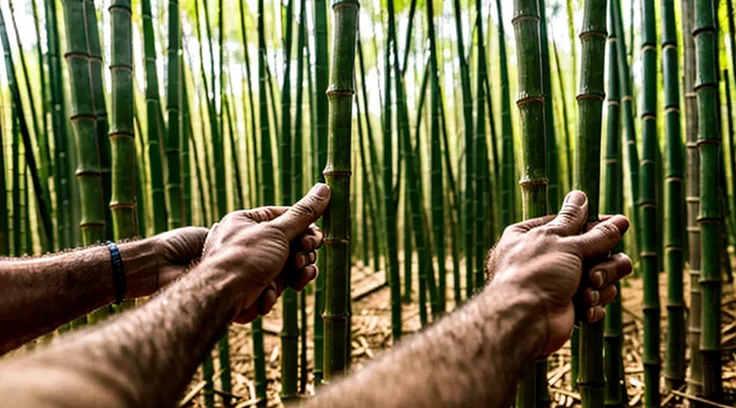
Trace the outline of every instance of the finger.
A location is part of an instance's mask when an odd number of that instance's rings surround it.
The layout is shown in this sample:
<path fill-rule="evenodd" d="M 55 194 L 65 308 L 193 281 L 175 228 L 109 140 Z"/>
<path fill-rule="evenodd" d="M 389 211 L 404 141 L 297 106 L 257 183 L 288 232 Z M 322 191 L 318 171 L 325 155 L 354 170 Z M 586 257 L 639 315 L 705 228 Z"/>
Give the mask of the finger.
<path fill-rule="evenodd" d="M 259 313 L 262 315 L 268 314 L 272 309 L 278 300 L 278 296 L 276 290 L 274 286 L 268 286 L 263 292 L 260 297 L 260 306 Z"/>
<path fill-rule="evenodd" d="M 610 303 L 615 299 L 617 292 L 616 286 L 611 285 L 599 290 L 600 295 L 598 305 L 605 307 L 606 305 Z"/>
<path fill-rule="evenodd" d="M 505 230 L 514 233 L 525 233 L 533 229 L 544 225 L 548 223 L 555 218 L 555 215 L 549 215 L 541 217 L 532 219 L 517 223 L 510 226 Z"/>
<path fill-rule="evenodd" d="M 593 307 L 599 304 L 600 298 L 600 293 L 598 290 L 591 288 L 586 288 L 584 291 L 583 297 L 585 304 L 589 307 Z"/>
<path fill-rule="evenodd" d="M 318 269 L 316 265 L 309 265 L 300 271 L 300 273 L 288 284 L 292 289 L 296 291 L 300 291 L 304 289 L 309 283 L 317 277 L 318 273 Z"/>
<path fill-rule="evenodd" d="M 591 271 L 589 275 L 590 282 L 594 287 L 599 289 L 611 285 L 625 276 L 630 274 L 634 268 L 631 260 L 625 253 L 618 253 L 613 255 L 610 259 L 591 268 Z"/>
<path fill-rule="evenodd" d="M 302 236 L 300 240 L 300 250 L 306 251 L 315 250 L 322 246 L 323 240 L 323 234 L 319 228 L 315 225 L 312 225 L 308 231 L 304 234 Z"/>
<path fill-rule="evenodd" d="M 233 320 L 233 321 L 238 323 L 243 324 L 249 323 L 256 319 L 259 315 L 260 305 L 260 299 L 258 302 L 252 305 L 248 308 L 240 312 Z"/>
<path fill-rule="evenodd" d="M 299 253 L 294 257 L 293 264 L 294 268 L 298 270 L 302 269 L 307 266 L 314 263 L 316 260 L 317 255 L 315 251 L 309 251 L 307 252 L 303 252 Z"/>
<path fill-rule="evenodd" d="M 288 240 L 291 241 L 304 233 L 309 227 L 314 222 L 319 218 L 327 207 L 331 193 L 329 187 L 325 184 L 317 183 L 308 194 L 282 215 L 272 221 L 286 235 Z"/>
<path fill-rule="evenodd" d="M 601 306 L 596 306 L 587 310 L 587 319 L 589 323 L 593 323 L 597 322 L 601 320 L 605 317 L 606 313 L 604 308 Z"/>
<path fill-rule="evenodd" d="M 621 215 L 617 215 L 604 222 L 601 222 L 588 232 L 578 235 L 565 238 L 568 243 L 572 245 L 574 250 L 577 255 L 584 259 L 603 256 L 612 250 L 619 243 L 629 226 L 629 222 L 627 218 Z"/>
<path fill-rule="evenodd" d="M 584 228 L 588 214 L 588 198 L 584 193 L 578 190 L 574 190 L 567 195 L 560 211 L 554 219 L 544 227 L 561 236 L 569 236 L 577 234 Z"/>

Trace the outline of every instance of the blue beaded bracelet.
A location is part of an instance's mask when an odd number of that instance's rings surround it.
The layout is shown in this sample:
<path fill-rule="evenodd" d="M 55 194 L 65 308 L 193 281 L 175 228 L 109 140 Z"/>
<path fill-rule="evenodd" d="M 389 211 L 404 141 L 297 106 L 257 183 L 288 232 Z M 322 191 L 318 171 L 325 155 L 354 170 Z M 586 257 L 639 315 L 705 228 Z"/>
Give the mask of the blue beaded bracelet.
<path fill-rule="evenodd" d="M 126 282 L 125 278 L 122 258 L 119 249 L 116 244 L 107 240 L 106 245 L 109 250 L 111 257 L 111 262 L 114 281 L 115 295 L 115 304 L 118 305 L 123 301 L 126 290 Z"/>

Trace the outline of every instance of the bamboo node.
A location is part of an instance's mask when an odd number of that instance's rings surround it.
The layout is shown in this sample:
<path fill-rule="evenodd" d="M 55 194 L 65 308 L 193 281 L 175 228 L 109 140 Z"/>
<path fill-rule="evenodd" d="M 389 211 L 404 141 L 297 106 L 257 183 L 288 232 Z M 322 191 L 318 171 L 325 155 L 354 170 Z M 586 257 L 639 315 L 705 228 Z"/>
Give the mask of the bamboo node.
<path fill-rule="evenodd" d="M 519 184 L 522 188 L 526 187 L 530 187 L 538 185 L 548 185 L 548 181 L 549 182 L 547 178 L 535 179 L 522 178 L 519 182 Z"/>
<path fill-rule="evenodd" d="M 698 233 L 700 232 L 700 228 L 697 226 L 688 226 L 686 229 L 687 232 L 692 233 Z"/>
<path fill-rule="evenodd" d="M 686 144 L 686 147 L 689 148 L 697 148 L 697 142 L 688 141 Z"/>
<path fill-rule="evenodd" d="M 696 98 L 697 96 L 698 95 L 694 92 L 687 92 L 684 94 L 685 98 Z"/>
<path fill-rule="evenodd" d="M 519 107 L 526 104 L 533 103 L 544 103 L 545 100 L 543 96 L 528 96 L 530 97 L 525 97 L 517 100 L 516 103 Z"/>
<path fill-rule="evenodd" d="M 108 11 L 111 13 L 115 11 L 126 11 L 130 14 L 132 14 L 132 12 L 131 7 L 117 4 L 115 4 L 109 6 Z"/>
<path fill-rule="evenodd" d="M 352 89 L 329 89 L 325 92 L 328 97 L 335 96 L 353 96 L 356 92 Z"/>
<path fill-rule="evenodd" d="M 111 65 L 109 68 L 111 72 L 119 70 L 124 70 L 131 71 L 132 73 L 133 67 L 134 66 L 127 64 L 117 64 L 115 65 Z"/>
<path fill-rule="evenodd" d="M 629 102 L 633 100 L 633 97 L 630 95 L 626 95 L 621 98 L 623 102 L 624 101 L 629 101 Z"/>
<path fill-rule="evenodd" d="M 671 113 L 680 114 L 680 111 L 679 107 L 673 106 L 672 107 L 668 107 L 665 109 L 665 113 L 667 114 Z"/>
<path fill-rule="evenodd" d="M 647 45 L 642 46 L 640 50 L 641 55 L 642 54 L 646 52 L 652 51 L 656 52 L 656 48 L 655 46 L 650 44 L 645 44 Z"/>
<path fill-rule="evenodd" d="M 619 106 L 619 101 L 616 99 L 608 99 L 607 102 L 609 106 Z"/>
<path fill-rule="evenodd" d="M 654 113 L 646 113 L 642 114 L 641 118 L 643 121 L 650 120 L 656 120 L 656 114 Z"/>
<path fill-rule="evenodd" d="M 348 170 L 327 170 L 323 171 L 323 177 L 328 177 L 328 176 L 340 178 L 341 177 L 349 177 L 352 175 L 352 171 Z"/>
<path fill-rule="evenodd" d="M 347 8 L 345 7 L 360 9 L 360 7 L 359 3 L 347 2 L 340 2 L 342 3 L 337 3 L 332 6 L 333 11 L 338 9 L 341 8 Z"/>
<path fill-rule="evenodd" d="M 607 39 L 608 35 L 607 31 L 602 31 L 593 30 L 589 31 L 583 32 L 579 34 L 579 39 L 582 40 L 588 37 L 602 37 Z"/>
<path fill-rule="evenodd" d="M 698 217 L 697 221 L 699 225 L 700 224 L 718 224 L 722 221 L 720 217 Z"/>
<path fill-rule="evenodd" d="M 640 253 L 640 257 L 656 257 L 657 255 L 657 253 L 656 252 L 648 251 L 641 251 Z M 646 307 L 642 308 L 645 309 L 646 309 Z"/>
<path fill-rule="evenodd" d="M 64 58 L 67 59 L 77 59 L 75 58 L 82 59 L 87 59 L 89 58 L 89 54 L 85 52 L 79 52 L 69 51 L 64 54 Z"/>
<path fill-rule="evenodd" d="M 606 164 L 615 164 L 619 163 L 619 160 L 616 158 L 608 158 L 604 160 L 605 165 Z"/>
<path fill-rule="evenodd" d="M 662 45 L 662 49 L 665 50 L 669 49 L 670 48 L 677 50 L 676 43 L 674 42 L 667 42 Z"/>
<path fill-rule="evenodd" d="M 579 101 L 587 99 L 591 99 L 604 100 L 605 96 L 604 94 L 589 93 L 585 93 L 583 94 L 579 94 L 576 96 L 576 100 Z"/>
<path fill-rule="evenodd" d="M 342 315 L 329 315 L 323 312 L 322 317 L 324 321 L 329 321 L 334 322 L 347 321 L 349 317 L 350 316 Z"/>
<path fill-rule="evenodd" d="M 676 176 L 668 176 L 666 179 L 666 181 L 671 182 L 683 182 L 683 178 Z"/>
<path fill-rule="evenodd" d="M 130 131 L 125 130 L 123 131 L 110 132 L 108 136 L 111 139 L 128 138 L 133 139 L 134 137 L 134 133 Z"/>
<path fill-rule="evenodd" d="M 678 246 L 668 245 L 665 247 L 665 251 L 676 252 L 682 252 L 685 250 L 681 247 L 683 246 L 676 245 Z"/>
<path fill-rule="evenodd" d="M 522 15 L 515 17 L 511 20 L 512 24 L 516 24 L 517 22 L 521 22 L 527 20 L 540 21 L 540 17 L 537 15 Z"/>
<path fill-rule="evenodd" d="M 641 159 L 640 162 L 640 166 L 642 166 L 642 167 L 648 164 L 653 164 L 655 163 L 654 160 L 650 159 Z"/>
<path fill-rule="evenodd" d="M 111 210 L 118 209 L 135 209 L 136 205 L 135 204 L 123 203 L 110 203 L 109 207 L 110 207 Z"/>
<path fill-rule="evenodd" d="M 79 120 L 96 120 L 96 116 L 95 118 L 94 114 L 79 114 L 77 115 L 71 116 L 70 120 L 72 121 Z"/>

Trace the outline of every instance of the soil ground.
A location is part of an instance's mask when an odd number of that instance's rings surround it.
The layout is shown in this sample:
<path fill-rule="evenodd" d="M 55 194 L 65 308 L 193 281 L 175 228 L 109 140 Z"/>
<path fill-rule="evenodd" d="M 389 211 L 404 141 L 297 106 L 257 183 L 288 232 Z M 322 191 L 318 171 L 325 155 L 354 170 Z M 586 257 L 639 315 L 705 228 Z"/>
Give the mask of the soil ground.
<path fill-rule="evenodd" d="M 389 287 L 385 286 L 383 273 L 374 273 L 360 264 L 352 268 L 352 370 L 360 370 L 370 359 L 391 348 Z M 641 279 L 631 277 L 627 279 L 622 291 L 623 301 L 624 360 L 629 407 L 642 407 L 644 386 L 642 357 L 643 321 L 641 308 L 643 292 Z M 256 405 L 253 376 L 251 331 L 249 325 L 231 325 L 229 332 L 232 372 L 232 387 L 233 405 L 240 408 Z M 733 285 L 724 283 L 723 288 L 723 380 L 728 404 L 711 406 L 731 407 L 736 406 L 736 292 Z M 267 358 L 268 407 L 283 407 L 279 397 L 280 385 L 280 344 L 281 312 L 279 304 L 263 321 L 265 336 L 264 344 Z M 548 376 L 553 407 L 578 407 L 580 402 L 579 393 L 571 388 L 570 359 L 569 341 L 566 346 L 549 358 Z M 199 371 L 193 380 L 181 405 L 189 407 L 203 407 L 203 381 Z M 403 304 L 403 332 L 409 334 L 421 329 L 416 300 L 416 287 L 413 304 Z M 309 329 L 308 334 L 308 380 L 305 396 L 312 395 L 314 391 L 312 371 L 312 329 L 313 313 L 312 296 L 308 296 L 307 307 Z M 685 407 L 686 393 L 685 387 L 662 395 L 662 407 Z M 660 274 L 660 296 L 662 308 L 662 359 L 665 355 L 666 317 L 666 274 Z M 451 273 L 447 275 L 448 310 L 452 309 L 452 289 L 453 279 Z M 220 384 L 216 380 L 215 393 L 222 395 Z M 217 397 L 216 404 L 221 405 L 221 398 Z M 213 353 L 218 374 L 216 353 Z M 453 267 L 448 264 L 448 272 Z"/>

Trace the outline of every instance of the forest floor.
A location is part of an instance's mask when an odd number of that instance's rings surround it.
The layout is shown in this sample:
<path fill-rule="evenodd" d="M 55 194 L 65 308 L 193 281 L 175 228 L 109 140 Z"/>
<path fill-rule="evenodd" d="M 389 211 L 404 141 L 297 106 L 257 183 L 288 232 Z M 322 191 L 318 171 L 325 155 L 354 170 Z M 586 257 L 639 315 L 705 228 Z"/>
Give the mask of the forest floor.
<path fill-rule="evenodd" d="M 368 268 L 354 266 L 352 272 L 352 370 L 358 371 L 373 358 L 391 347 L 390 306 L 389 287 L 385 286 L 383 273 L 373 273 Z M 643 349 L 642 280 L 632 277 L 627 279 L 628 287 L 622 288 L 623 302 L 624 360 L 629 407 L 642 407 L 644 388 L 642 356 Z M 250 325 L 231 325 L 229 330 L 230 356 L 232 368 L 232 390 L 233 406 L 241 408 L 256 405 L 253 377 L 252 348 Z M 722 327 L 724 351 L 723 381 L 727 400 L 727 405 L 710 405 L 714 407 L 736 406 L 736 291 L 732 285 L 724 284 L 723 298 Z M 283 407 L 279 397 L 280 385 L 280 347 L 281 311 L 279 303 L 270 314 L 263 319 L 268 385 L 268 407 Z M 571 388 L 570 359 L 569 341 L 566 346 L 549 358 L 548 378 L 553 407 L 578 407 L 580 402 L 579 393 Z M 190 385 L 181 406 L 202 407 L 204 382 L 199 371 Z M 308 296 L 308 382 L 305 395 L 312 395 L 314 391 L 312 368 L 312 331 L 313 311 L 312 296 Z M 403 331 L 408 334 L 421 329 L 416 302 L 402 307 Z M 685 387 L 662 395 L 662 407 L 682 407 L 687 397 Z M 662 357 L 664 362 L 666 326 L 666 276 L 663 272 L 660 276 L 660 295 L 662 307 Z M 447 276 L 448 310 L 452 309 L 452 273 Z M 214 392 L 222 396 L 220 384 L 216 379 Z M 215 352 L 215 371 L 218 378 L 220 373 Z M 216 404 L 221 405 L 221 397 L 216 397 Z"/>

